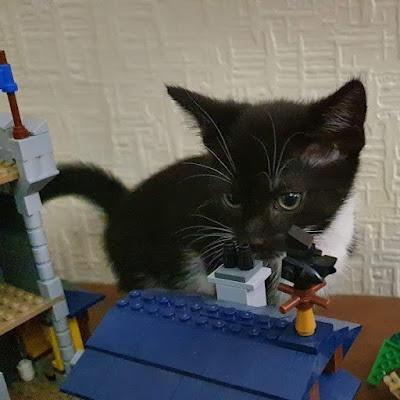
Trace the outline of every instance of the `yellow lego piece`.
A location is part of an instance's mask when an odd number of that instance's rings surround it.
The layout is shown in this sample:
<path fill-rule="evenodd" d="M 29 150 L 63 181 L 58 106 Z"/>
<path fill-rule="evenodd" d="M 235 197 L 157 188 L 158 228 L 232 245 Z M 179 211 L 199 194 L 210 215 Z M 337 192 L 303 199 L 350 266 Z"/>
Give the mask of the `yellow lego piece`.
<path fill-rule="evenodd" d="M 301 336 L 309 336 L 313 335 L 316 329 L 316 323 L 312 307 L 308 309 L 304 310 L 298 308 L 296 319 L 295 326 L 297 333 Z"/>
<path fill-rule="evenodd" d="M 7 284 L 2 283 L 0 286 L 0 335 L 2 335 L 45 311 L 64 298 L 63 296 L 57 298 L 53 300 L 46 300 L 41 297 Z"/>
<path fill-rule="evenodd" d="M 52 350 L 52 348 L 45 335 L 40 323 L 37 319 L 33 319 L 21 325 L 20 331 L 25 347 L 27 354 L 30 358 L 35 359 Z"/>
<path fill-rule="evenodd" d="M 18 168 L 15 162 L 0 160 L 0 185 L 14 181 L 18 179 L 19 177 Z"/>
<path fill-rule="evenodd" d="M 45 334 L 47 341 L 50 343 L 53 350 L 53 357 L 52 364 L 55 369 L 61 372 L 64 371 L 64 366 L 54 328 L 51 326 L 43 326 L 43 330 Z M 84 350 L 84 345 L 81 336 L 78 323 L 75 318 L 70 318 L 72 319 L 68 319 L 69 327 L 71 334 L 75 350 Z"/>
<path fill-rule="evenodd" d="M 383 379 L 385 383 L 389 388 L 391 393 L 398 399 L 400 400 L 400 379 L 398 375 L 393 370 L 393 372 L 385 376 Z"/>
<path fill-rule="evenodd" d="M 70 318 L 69 320 L 68 318 L 70 333 L 71 331 L 72 340 L 76 351 L 79 350 L 84 350 L 84 346 L 81 335 L 78 323 L 76 318 Z"/>
<path fill-rule="evenodd" d="M 55 369 L 61 372 L 64 371 L 64 365 L 62 359 L 60 350 L 55 332 L 54 328 L 51 326 L 47 326 L 43 325 L 43 330 L 45 334 L 47 341 L 50 343 L 53 350 L 53 357 L 52 364 Z"/>

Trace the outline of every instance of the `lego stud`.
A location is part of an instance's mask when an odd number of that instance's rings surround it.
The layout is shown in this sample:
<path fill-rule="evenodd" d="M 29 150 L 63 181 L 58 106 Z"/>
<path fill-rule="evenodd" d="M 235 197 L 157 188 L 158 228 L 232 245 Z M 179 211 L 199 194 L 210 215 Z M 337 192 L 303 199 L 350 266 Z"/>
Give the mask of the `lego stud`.
<path fill-rule="evenodd" d="M 251 270 L 254 266 L 254 262 L 250 246 L 248 243 L 244 243 L 239 246 L 238 251 L 238 268 L 241 270 Z"/>
<path fill-rule="evenodd" d="M 224 244 L 223 255 L 223 263 L 225 268 L 236 268 L 238 263 L 237 253 L 236 246 L 233 240 L 231 240 Z"/>

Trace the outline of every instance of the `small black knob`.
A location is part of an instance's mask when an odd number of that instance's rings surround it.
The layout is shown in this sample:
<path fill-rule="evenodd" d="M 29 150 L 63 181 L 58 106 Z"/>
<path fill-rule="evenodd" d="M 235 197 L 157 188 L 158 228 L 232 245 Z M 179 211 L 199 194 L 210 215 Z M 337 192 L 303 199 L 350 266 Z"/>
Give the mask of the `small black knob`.
<path fill-rule="evenodd" d="M 239 246 L 238 251 L 238 268 L 242 270 L 251 270 L 254 266 L 254 262 L 251 249 L 249 244 L 248 243 L 244 243 Z"/>
<path fill-rule="evenodd" d="M 225 268 L 236 268 L 238 263 L 238 257 L 236 247 L 234 241 L 230 241 L 224 244 L 223 255 L 223 263 Z"/>

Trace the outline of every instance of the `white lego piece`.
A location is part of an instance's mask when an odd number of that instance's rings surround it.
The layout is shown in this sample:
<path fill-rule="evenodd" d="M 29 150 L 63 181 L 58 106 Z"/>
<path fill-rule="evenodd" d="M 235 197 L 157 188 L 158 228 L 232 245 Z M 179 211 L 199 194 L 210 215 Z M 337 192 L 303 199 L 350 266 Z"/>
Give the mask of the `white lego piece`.
<path fill-rule="evenodd" d="M 48 249 L 48 247 L 44 245 L 40 246 L 38 246 L 32 247 L 32 250 L 36 265 L 37 264 L 41 264 L 46 263 L 50 261 L 50 257 Z"/>
<path fill-rule="evenodd" d="M 16 201 L 17 209 L 19 213 L 25 216 L 29 216 L 34 214 L 40 212 L 42 205 L 40 197 L 38 193 L 34 193 L 27 196 L 20 196 L 17 192 L 14 196 Z"/>
<path fill-rule="evenodd" d="M 70 345 L 71 336 L 69 330 L 65 330 L 64 332 L 58 333 L 58 335 L 57 337 L 60 348 L 63 347 L 69 347 Z"/>
<path fill-rule="evenodd" d="M 31 136 L 34 136 L 49 132 L 49 130 L 47 122 L 41 119 L 27 119 L 23 118 L 22 121 L 23 124 L 26 128 Z"/>
<path fill-rule="evenodd" d="M 52 279 L 55 275 L 54 276 L 54 271 L 51 260 L 46 262 L 37 264 L 37 269 L 39 276 L 40 280 L 47 280 Z"/>
<path fill-rule="evenodd" d="M 49 133 L 45 133 L 40 135 L 35 136 L 31 136 L 22 140 L 20 139 L 10 139 L 9 146 L 13 154 L 13 158 L 18 162 L 31 160 L 33 159 L 49 153 L 53 153 L 53 149 Z"/>
<path fill-rule="evenodd" d="M 83 354 L 84 354 L 84 350 L 77 350 L 74 355 L 72 359 L 71 360 L 70 365 L 71 363 L 71 367 L 74 367 L 77 363 Z"/>
<path fill-rule="evenodd" d="M 0 129 L 5 129 L 12 128 L 13 126 L 13 122 L 12 115 L 9 113 L 0 113 Z"/>
<path fill-rule="evenodd" d="M 228 301 L 246 305 L 258 307 L 267 305 L 265 285 L 261 285 L 255 290 L 250 290 L 227 286 L 218 284 L 216 287 L 217 296 L 218 300 Z"/>
<path fill-rule="evenodd" d="M 71 360 L 73 357 L 75 353 L 75 350 L 73 345 L 69 345 L 64 347 L 60 346 L 60 350 L 63 360 L 66 359 L 67 359 Z M 71 336 L 69 339 L 72 341 Z"/>
<path fill-rule="evenodd" d="M 0 399 L 3 400 L 10 400 L 10 398 L 4 376 L 2 372 L 0 372 Z"/>
<path fill-rule="evenodd" d="M 28 231 L 28 234 L 29 240 L 32 246 L 41 246 L 45 244 L 47 244 L 47 239 L 44 230 L 40 227 Z"/>
<path fill-rule="evenodd" d="M 69 327 L 67 319 L 60 319 L 62 320 L 53 321 L 53 326 L 56 332 L 60 332 L 59 333 L 69 329 Z"/>
<path fill-rule="evenodd" d="M 25 216 L 27 215 L 23 215 L 24 220 L 26 228 L 29 230 L 34 229 L 41 227 L 42 227 L 42 220 L 41 215 L 38 211 L 38 213 L 31 215 Z"/>
<path fill-rule="evenodd" d="M 45 281 L 38 281 L 38 285 L 40 293 L 43 298 L 52 300 L 56 298 L 64 295 L 64 293 L 60 278 L 56 277 L 53 278 Z"/>
<path fill-rule="evenodd" d="M 227 286 L 240 288 L 244 288 L 248 290 L 255 290 L 260 284 L 265 282 L 265 281 L 271 274 L 271 269 L 266 267 L 262 267 L 257 273 L 246 282 L 239 282 L 215 277 L 215 272 L 212 272 L 208 277 L 208 282 L 216 284 L 221 284 Z"/>
<path fill-rule="evenodd" d="M 53 321 L 59 321 L 64 318 L 68 318 L 69 312 L 66 300 L 64 300 L 57 303 L 52 307 L 51 312 L 53 323 L 55 322 Z"/>
<path fill-rule="evenodd" d="M 265 280 L 271 275 L 271 269 L 266 267 L 261 267 L 254 275 L 249 278 L 247 282 L 240 282 L 227 278 L 216 278 L 214 274 L 222 268 L 225 274 L 225 268 L 222 266 L 208 276 L 208 282 L 216 284 L 217 299 L 258 307 L 267 305 L 265 284 Z M 237 279 L 234 276 L 233 279 Z"/>

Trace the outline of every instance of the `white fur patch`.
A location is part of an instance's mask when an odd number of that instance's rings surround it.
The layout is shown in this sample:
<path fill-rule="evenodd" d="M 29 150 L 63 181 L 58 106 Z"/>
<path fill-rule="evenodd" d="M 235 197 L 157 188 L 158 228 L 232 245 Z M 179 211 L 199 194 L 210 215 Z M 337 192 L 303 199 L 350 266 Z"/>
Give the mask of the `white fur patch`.
<path fill-rule="evenodd" d="M 216 292 L 215 285 L 207 281 L 207 275 L 205 266 L 203 262 L 200 257 L 188 253 L 188 260 L 185 267 L 188 276 L 186 280 L 182 282 L 182 286 L 181 289 L 187 292 L 192 293 L 204 294 L 216 297 Z"/>
<path fill-rule="evenodd" d="M 331 223 L 323 233 L 314 237 L 314 241 L 317 248 L 321 250 L 326 255 L 330 255 L 336 257 L 337 259 L 335 266 L 337 273 L 327 277 L 328 286 L 332 289 L 328 291 L 334 291 L 335 283 L 340 284 L 340 280 L 346 267 L 349 256 L 349 249 L 353 239 L 355 231 L 355 220 L 356 198 L 355 192 L 352 190 L 347 199 L 339 210 Z"/>

